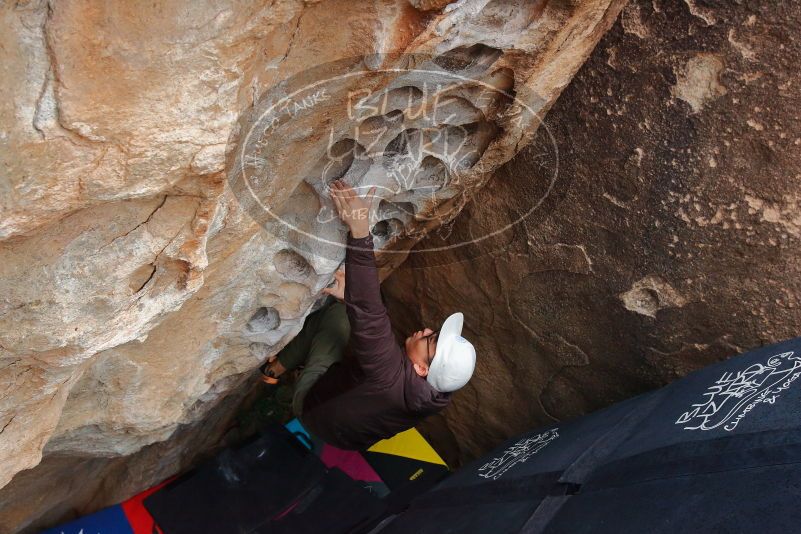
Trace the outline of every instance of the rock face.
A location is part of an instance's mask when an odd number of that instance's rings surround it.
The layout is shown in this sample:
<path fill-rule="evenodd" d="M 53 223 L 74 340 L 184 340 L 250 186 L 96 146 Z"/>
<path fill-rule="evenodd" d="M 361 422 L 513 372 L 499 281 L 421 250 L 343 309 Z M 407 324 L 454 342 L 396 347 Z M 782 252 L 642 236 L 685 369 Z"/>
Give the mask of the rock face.
<path fill-rule="evenodd" d="M 451 234 L 433 235 L 412 250 L 441 249 L 437 253 L 415 254 L 386 280 L 385 289 L 399 330 L 435 327 L 452 311 L 464 311 L 468 338 L 478 346 L 477 372 L 471 382 L 439 420 L 436 436 L 448 435 L 462 460 L 479 454 L 507 436 L 542 423 L 570 418 L 666 383 L 690 371 L 744 350 L 801 334 L 801 269 L 796 257 L 801 250 L 801 126 L 798 120 L 801 48 L 795 36 L 801 26 L 801 7 L 795 2 L 708 3 L 640 0 L 629 4 L 549 113 L 538 139 L 502 168 L 453 223 Z M 489 240 L 474 240 L 510 223 L 513 227 Z M 552 184 L 555 169 L 551 145 L 558 147 L 558 176 Z"/>
<path fill-rule="evenodd" d="M 623 0 L 530 2 L 498 0 L 351 2 L 172 2 L 141 3 L 70 1 L 4 3 L 0 9 L 3 101 L 0 105 L 0 364 L 0 487 L 45 456 L 53 459 L 41 473 L 53 479 L 64 459 L 130 456 L 196 424 L 295 335 L 343 256 L 343 226 L 326 218 L 326 181 L 340 176 L 355 186 L 380 185 L 379 218 L 373 230 L 395 265 L 426 231 L 452 218 L 497 168 L 530 142 L 544 114 L 617 16 Z M 22 506 L 2 516 L 3 531 L 19 529 L 47 510 L 78 500 L 78 492 L 55 492 L 26 509 L 12 496 L 35 494 L 49 482 L 26 474 L 6 488 L 4 502 Z M 136 456 L 148 465 L 138 483 L 145 486 L 177 470 L 179 462 L 157 462 L 154 454 Z M 314 82 L 324 75 L 342 82 L 291 102 L 290 83 Z M 432 72 L 450 98 L 426 91 L 424 72 Z M 268 112 L 272 104 L 289 101 L 296 105 L 272 123 Z M 441 115 L 416 114 L 419 109 L 440 109 Z M 375 105 L 382 96 L 389 108 Z"/>

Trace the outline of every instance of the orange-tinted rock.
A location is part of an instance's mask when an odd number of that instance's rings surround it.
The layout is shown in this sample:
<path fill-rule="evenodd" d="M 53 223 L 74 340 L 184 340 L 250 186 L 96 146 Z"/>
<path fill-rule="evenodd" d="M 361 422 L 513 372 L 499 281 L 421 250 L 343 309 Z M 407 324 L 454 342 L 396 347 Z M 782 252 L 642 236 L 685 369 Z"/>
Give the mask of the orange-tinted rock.
<path fill-rule="evenodd" d="M 531 140 L 540 115 L 548 109 L 616 17 L 623 0 L 539 3 L 506 0 L 457 2 L 255 2 L 108 2 L 31 0 L 0 6 L 0 89 L 0 326 L 0 487 L 21 470 L 38 465 L 43 453 L 52 459 L 39 471 L 51 474 L 70 457 L 119 457 L 152 447 L 170 454 L 169 440 L 179 428 L 194 427 L 296 334 L 342 257 L 342 227 L 336 222 L 322 228 L 333 236 L 333 254 L 294 238 L 252 216 L 234 187 L 237 157 L 253 115 L 284 82 L 337 60 L 340 67 L 373 72 L 422 66 L 403 63 L 410 57 L 423 57 L 446 72 L 455 93 L 449 113 L 430 124 L 405 124 L 378 148 L 397 157 L 406 135 L 444 149 L 439 133 L 457 129 L 470 157 L 459 152 L 459 180 L 427 200 L 413 183 L 382 195 L 382 218 L 374 228 L 379 244 L 404 253 L 426 230 L 453 216 L 490 175 Z M 248 147 L 243 165 L 267 160 L 279 170 L 257 193 L 303 229 L 311 228 L 327 202 L 317 166 L 330 170 L 329 133 L 340 148 L 365 139 L 348 135 L 364 121 L 391 122 L 410 111 L 400 92 L 419 90 L 420 78 L 391 89 L 400 106 L 386 115 L 349 116 L 347 105 L 314 107 L 268 147 Z M 0 495 L 0 503 L 16 502 L 12 520 L 0 514 L 2 529 L 13 530 L 72 506 L 82 506 L 89 487 L 80 492 L 54 492 L 26 510 L 25 502 Z M 111 499 L 167 475 L 179 464 L 157 465 L 157 454 L 133 457 L 147 477 L 133 478 L 100 493 Z M 457 169 L 439 157 L 413 161 L 404 168 L 436 181 L 443 167 L 449 181 Z M 5 495 L 43 495 L 48 482 L 29 473 L 6 487 Z M 387 178 L 380 153 L 364 159 L 360 185 Z M 371 77 L 374 92 L 388 90 L 398 76 Z M 494 89 L 489 97 L 476 90 L 478 81 Z M 97 478 L 114 469 L 95 465 Z M 104 482 L 90 477 L 86 484 L 99 489 Z M 192 440 L 173 442 L 181 450 Z"/>

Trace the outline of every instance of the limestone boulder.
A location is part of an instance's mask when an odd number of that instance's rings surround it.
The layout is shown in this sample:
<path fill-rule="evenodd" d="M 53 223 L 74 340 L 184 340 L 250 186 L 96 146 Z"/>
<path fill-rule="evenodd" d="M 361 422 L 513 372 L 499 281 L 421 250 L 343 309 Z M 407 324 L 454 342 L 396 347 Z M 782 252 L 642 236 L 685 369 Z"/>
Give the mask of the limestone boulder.
<path fill-rule="evenodd" d="M 38 465 L 43 454 L 54 459 L 43 474 L 70 463 L 55 459 L 120 457 L 167 440 L 181 428 L 192 428 L 295 335 L 344 256 L 344 228 L 331 217 L 326 181 L 341 177 L 356 187 L 380 186 L 378 216 L 373 232 L 395 265 L 426 232 L 452 219 L 489 177 L 534 137 L 539 121 L 618 15 L 623 0 L 537 2 L 470 0 L 455 2 L 300 2 L 110 2 L 30 0 L 0 5 L 0 84 L 4 98 L 0 105 L 0 485 L 6 485 L 18 471 Z M 321 80 L 331 82 L 311 100 L 291 100 L 290 122 L 265 123 L 270 105 L 289 99 L 291 85 Z M 15 513 L 3 526 L 10 531 L 31 523 L 36 515 L 80 499 L 77 492 L 65 492 Z M 131 493 L 172 473 L 184 464 L 165 462 L 140 468 L 148 474 L 125 487 Z M 28 495 L 49 482 L 25 475 L 9 486 L 5 495 Z M 449 93 L 448 103 L 427 91 L 426 71 Z M 441 115 L 417 115 L 415 110 L 436 108 Z M 158 460 L 153 454 L 136 456 L 146 463 Z M 181 450 L 192 442 L 184 438 L 174 443 Z M 382 97 L 391 107 L 376 106 Z"/>

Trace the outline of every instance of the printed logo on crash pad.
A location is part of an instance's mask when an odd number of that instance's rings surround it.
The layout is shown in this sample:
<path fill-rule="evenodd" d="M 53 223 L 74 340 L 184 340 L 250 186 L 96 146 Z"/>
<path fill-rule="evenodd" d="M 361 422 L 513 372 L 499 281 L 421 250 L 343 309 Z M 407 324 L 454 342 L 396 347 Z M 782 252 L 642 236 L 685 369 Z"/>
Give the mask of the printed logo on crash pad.
<path fill-rule="evenodd" d="M 743 370 L 732 372 L 726 372 L 702 395 L 703 401 L 692 405 L 690 409 L 679 417 L 675 424 L 684 425 L 683 430 L 699 430 L 708 431 L 721 427 L 726 431 L 733 431 L 748 413 L 761 403 L 774 404 L 783 390 L 787 390 L 801 374 L 801 358 L 792 352 L 785 352 L 771 357 L 764 363 L 756 363 Z"/>
<path fill-rule="evenodd" d="M 504 451 L 502 455 L 492 460 L 479 468 L 479 476 L 490 479 L 496 480 L 506 473 L 510 469 L 517 464 L 525 462 L 526 460 L 537 453 L 554 440 L 559 437 L 558 432 L 558 428 L 555 428 L 530 438 L 526 438 L 522 439 Z"/>

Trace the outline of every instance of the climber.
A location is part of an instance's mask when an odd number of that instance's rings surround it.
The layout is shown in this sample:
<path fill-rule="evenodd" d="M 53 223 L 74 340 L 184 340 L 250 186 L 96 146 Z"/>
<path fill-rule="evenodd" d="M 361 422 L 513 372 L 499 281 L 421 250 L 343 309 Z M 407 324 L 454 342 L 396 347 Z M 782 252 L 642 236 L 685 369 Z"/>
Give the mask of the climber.
<path fill-rule="evenodd" d="M 462 337 L 463 313 L 455 313 L 447 318 L 438 332 L 427 328 L 407 336 L 403 349 L 396 343 L 387 311 L 382 301 L 369 224 L 369 212 L 374 199 L 375 187 L 362 199 L 353 189 L 338 180 L 331 184 L 330 194 L 340 218 L 349 228 L 344 272 L 335 273 L 334 286 L 323 290 L 329 295 L 328 304 L 308 316 L 299 335 L 286 346 L 272 362 L 262 367 L 265 381 L 272 382 L 284 373 L 305 365 L 294 387 L 293 410 L 307 429 L 331 445 L 344 449 L 364 449 L 376 442 L 412 427 L 425 417 L 441 410 L 450 402 L 452 392 L 464 386 L 472 376 L 476 357 L 473 345 Z"/>

